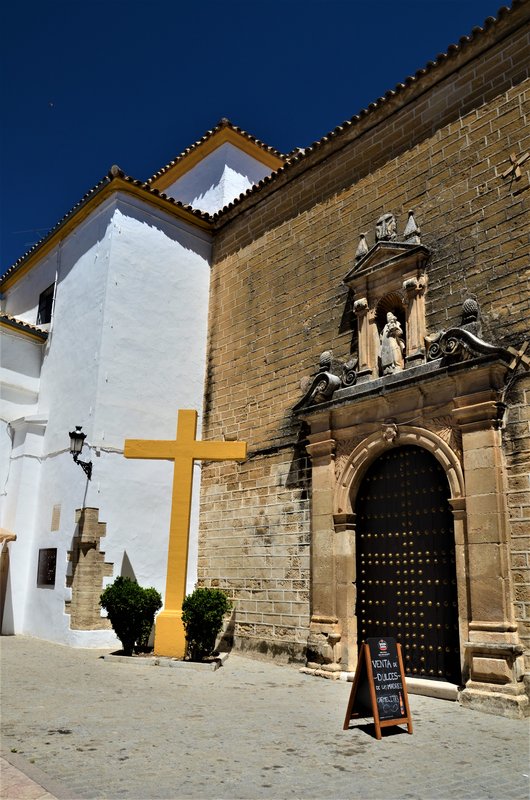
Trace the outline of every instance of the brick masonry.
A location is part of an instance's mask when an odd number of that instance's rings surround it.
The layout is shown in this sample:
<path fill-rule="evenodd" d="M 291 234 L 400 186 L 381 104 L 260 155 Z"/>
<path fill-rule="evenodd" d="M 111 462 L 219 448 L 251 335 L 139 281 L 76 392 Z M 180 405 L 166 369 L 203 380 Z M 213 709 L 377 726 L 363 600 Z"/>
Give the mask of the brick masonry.
<path fill-rule="evenodd" d="M 83 630 L 107 629 L 111 627 L 109 620 L 100 614 L 99 598 L 103 589 L 103 578 L 113 575 L 113 564 L 105 561 L 105 553 L 100 550 L 101 540 L 106 534 L 106 523 L 99 522 L 99 508 L 84 508 L 76 511 L 77 528 L 73 540 L 72 550 L 68 552 L 68 560 L 72 568 L 67 578 L 67 584 L 72 590 L 71 600 L 65 602 L 65 611 L 70 614 L 70 625 L 72 629 Z"/>
<path fill-rule="evenodd" d="M 356 346 L 344 276 L 353 265 L 360 232 L 368 231 L 369 246 L 374 242 L 373 224 L 383 211 L 393 211 L 401 234 L 411 207 L 422 230 L 422 243 L 432 250 L 426 305 L 428 333 L 459 324 L 462 300 L 470 296 L 480 301 L 485 340 L 515 346 L 528 337 L 529 281 L 528 213 L 530 160 L 523 165 L 521 179 L 503 178 L 511 152 L 519 156 L 530 151 L 529 98 L 530 40 L 527 3 L 513 12 L 511 20 L 484 34 L 479 46 L 456 59 L 454 72 L 446 64 L 417 84 L 348 129 L 328 150 L 323 146 L 219 219 L 215 243 L 210 314 L 209 361 L 206 389 L 203 437 L 247 440 L 251 457 L 244 465 L 203 465 L 199 579 L 209 585 L 221 585 L 236 599 L 235 630 L 239 646 L 302 659 L 310 611 L 309 588 L 309 471 L 303 445 L 304 432 L 290 411 L 301 395 L 300 378 L 315 373 L 320 352 L 332 348 L 335 356 L 346 361 Z M 507 470 L 515 607 L 522 638 L 530 646 L 530 491 L 528 477 L 530 465 L 529 378 L 518 375 L 505 395 L 509 407 L 503 436 Z"/>

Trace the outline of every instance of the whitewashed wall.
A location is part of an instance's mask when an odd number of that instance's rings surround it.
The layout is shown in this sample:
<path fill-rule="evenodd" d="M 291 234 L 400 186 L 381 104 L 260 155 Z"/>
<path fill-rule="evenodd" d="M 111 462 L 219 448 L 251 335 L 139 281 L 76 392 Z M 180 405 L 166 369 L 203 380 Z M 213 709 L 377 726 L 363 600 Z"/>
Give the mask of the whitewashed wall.
<path fill-rule="evenodd" d="M 43 343 L 29 337 L 18 331 L 2 326 L 0 332 L 0 526 L 10 532 L 32 530 L 34 524 L 35 504 L 27 502 L 26 497 L 38 490 L 43 429 L 42 421 L 36 416 L 43 349 Z M 5 632 L 14 632 L 15 624 L 20 628 L 23 622 L 25 590 L 29 573 L 28 557 L 15 559 L 10 574 L 10 580 L 6 595 Z M 28 543 L 13 542 L 7 545 L 9 551 L 26 549 Z M 25 417 L 29 422 L 19 426 L 15 420 Z M 17 487 L 17 491 L 8 492 L 8 486 Z"/>
<path fill-rule="evenodd" d="M 114 563 L 114 576 L 132 573 L 142 585 L 153 585 L 164 593 L 172 474 L 170 462 L 126 460 L 122 454 L 124 438 L 174 438 L 178 408 L 201 408 L 205 366 L 210 247 L 209 235 L 126 194 L 114 196 L 79 225 L 58 248 L 18 282 L 9 293 L 5 311 L 34 323 L 39 293 L 58 276 L 54 316 L 42 366 L 38 410 L 41 423 L 13 422 L 18 437 L 11 453 L 6 502 L 2 511 L 2 525 L 17 534 L 17 541 L 11 544 L 10 577 L 3 632 L 21 632 L 78 646 L 115 646 L 114 634 L 106 631 L 72 631 L 63 607 L 71 592 L 66 587 L 67 554 L 75 531 L 75 510 L 84 506 L 100 508 L 99 521 L 107 523 L 107 535 L 100 541 L 106 560 Z M 82 425 L 91 449 L 85 448 L 81 458 L 93 460 L 93 478 L 90 483 L 68 453 L 68 432 L 77 424 Z M 57 572 L 55 588 L 36 588 L 38 550 L 57 546 Z M 194 515 L 194 545 L 188 590 L 195 581 L 197 513 Z M 59 530 L 51 532 L 53 506 L 60 506 Z"/>
<path fill-rule="evenodd" d="M 166 189 L 165 193 L 183 202 L 208 213 L 215 213 L 259 181 L 272 172 L 271 168 L 229 143 L 224 143 L 198 163 L 193 169 L 186 173 Z"/>

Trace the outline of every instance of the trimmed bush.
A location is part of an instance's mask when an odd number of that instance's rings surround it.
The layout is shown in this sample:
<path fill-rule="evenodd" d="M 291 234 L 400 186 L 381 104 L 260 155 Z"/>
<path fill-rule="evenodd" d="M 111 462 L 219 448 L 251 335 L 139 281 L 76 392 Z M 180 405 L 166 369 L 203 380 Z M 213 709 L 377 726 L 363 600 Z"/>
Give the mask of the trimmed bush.
<path fill-rule="evenodd" d="M 146 648 L 156 612 L 162 607 L 162 601 L 160 593 L 154 588 L 142 588 L 137 582 L 126 577 L 119 577 L 105 589 L 100 597 L 100 606 L 107 611 L 108 617 L 115 632 L 122 644 L 124 654 L 131 656 L 134 649 L 138 650 Z"/>
<path fill-rule="evenodd" d="M 231 609 L 232 605 L 226 594 L 221 590 L 214 588 L 197 588 L 193 593 L 185 597 L 182 608 L 182 618 L 186 634 L 187 656 L 191 661 L 200 661 L 212 654 L 217 636 L 221 629 L 224 615 Z"/>

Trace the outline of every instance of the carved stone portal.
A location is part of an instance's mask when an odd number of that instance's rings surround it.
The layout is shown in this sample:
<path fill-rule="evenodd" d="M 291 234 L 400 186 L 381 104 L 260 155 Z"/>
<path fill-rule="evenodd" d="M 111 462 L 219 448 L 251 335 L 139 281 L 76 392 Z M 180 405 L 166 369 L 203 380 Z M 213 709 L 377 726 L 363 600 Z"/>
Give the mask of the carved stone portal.
<path fill-rule="evenodd" d="M 523 352 L 491 348 L 470 371 L 465 363 L 455 363 L 449 372 L 442 364 L 426 364 L 415 372 L 415 381 L 396 381 L 390 394 L 383 381 L 374 381 L 372 388 L 362 384 L 342 393 L 338 404 L 311 405 L 298 415 L 310 428 L 307 447 L 312 466 L 311 557 L 311 596 L 312 612 L 308 642 L 308 670 L 329 676 L 356 668 L 364 585 L 382 578 L 375 569 L 397 549 L 408 547 L 407 564 L 391 597 L 401 602 L 410 624 L 410 647 L 419 646 L 419 677 L 441 677 L 428 662 L 429 654 L 421 652 L 425 622 L 419 600 L 428 598 L 432 582 L 457 581 L 448 602 L 454 618 L 446 623 L 454 631 L 448 647 L 458 648 L 453 689 L 463 705 L 512 717 L 528 716 L 530 704 L 523 679 L 523 658 L 514 613 L 509 553 L 509 533 L 499 415 L 502 386 L 518 366 L 530 367 Z M 391 481 L 372 481 L 371 466 L 385 453 L 399 453 L 410 446 L 428 451 L 435 460 L 425 464 L 434 477 L 417 473 L 417 459 L 411 461 L 405 477 L 405 492 L 399 462 Z M 386 630 L 385 605 L 367 594 L 367 622 Z M 375 515 L 361 519 L 363 511 L 356 502 L 366 477 L 365 496 L 386 494 L 385 502 L 374 505 Z M 439 509 L 434 489 L 447 482 L 448 523 L 436 526 L 433 520 Z M 358 538 L 371 533 L 364 564 L 357 559 Z M 438 547 L 428 541 L 435 527 L 450 538 Z M 437 568 L 454 558 L 454 574 L 447 576 Z M 410 512 L 414 524 L 405 525 L 400 515 Z M 464 329 L 464 338 L 475 336 Z M 446 603 L 436 596 L 432 603 Z"/>

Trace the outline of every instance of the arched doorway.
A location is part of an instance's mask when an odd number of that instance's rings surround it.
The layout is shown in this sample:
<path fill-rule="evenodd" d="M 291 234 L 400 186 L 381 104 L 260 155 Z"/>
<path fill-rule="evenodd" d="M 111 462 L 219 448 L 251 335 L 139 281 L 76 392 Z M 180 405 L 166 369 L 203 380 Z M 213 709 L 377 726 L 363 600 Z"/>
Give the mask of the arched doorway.
<path fill-rule="evenodd" d="M 356 538 L 357 629 L 359 643 L 368 637 L 384 635 L 394 637 L 403 647 L 406 674 L 415 676 L 461 682 L 454 533 L 452 512 L 449 503 L 449 485 L 443 468 L 429 451 L 413 445 L 406 445 L 386 451 L 371 464 L 361 481 L 355 502 Z"/>

